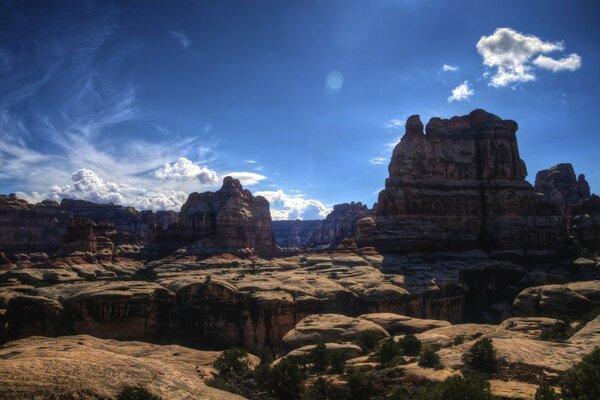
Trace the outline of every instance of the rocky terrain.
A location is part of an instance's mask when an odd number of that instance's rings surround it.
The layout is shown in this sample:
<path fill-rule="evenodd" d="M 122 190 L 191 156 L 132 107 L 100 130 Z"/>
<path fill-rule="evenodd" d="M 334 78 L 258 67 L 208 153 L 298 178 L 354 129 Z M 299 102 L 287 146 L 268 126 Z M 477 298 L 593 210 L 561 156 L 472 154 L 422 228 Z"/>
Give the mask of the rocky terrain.
<path fill-rule="evenodd" d="M 577 180 L 571 164 L 559 164 L 537 174 L 535 188 L 525 180 L 527 173 L 516 143 L 517 124 L 478 109 L 465 116 L 446 119 L 432 118 L 425 128 L 417 115 L 407 119 L 405 135 L 394 150 L 385 186 L 373 210 L 360 203 L 338 204 L 324 221 L 272 221 L 268 201 L 245 190 L 238 180 L 226 176 L 220 191 L 191 194 L 179 213 L 141 211 L 116 205 L 104 205 L 78 200 L 31 204 L 12 195 L 0 195 L 0 343 L 0 398 L 113 399 L 126 387 L 142 387 L 160 398 L 287 398 L 248 371 L 259 370 L 255 356 L 242 363 L 234 377 L 223 368 L 222 358 L 234 362 L 226 350 L 237 346 L 258 355 L 272 351 L 276 360 L 260 361 L 264 371 L 296 365 L 303 367 L 304 398 L 322 398 L 310 393 L 323 374 L 332 386 L 347 392 L 357 372 L 385 381 L 381 394 L 375 386 L 369 395 L 390 399 L 392 387 L 408 388 L 414 399 L 416 386 L 429 387 L 470 369 L 463 355 L 483 339 L 489 339 L 500 360 L 496 370 L 484 372 L 493 394 L 500 398 L 533 399 L 540 382 L 559 387 L 563 375 L 600 344 L 600 199 L 591 194 L 582 174 Z M 416 339 L 436 364 L 420 364 L 424 355 L 394 348 Z M 336 362 L 316 372 L 313 357 L 320 351 Z M 399 353 L 386 362 L 381 355 Z"/>

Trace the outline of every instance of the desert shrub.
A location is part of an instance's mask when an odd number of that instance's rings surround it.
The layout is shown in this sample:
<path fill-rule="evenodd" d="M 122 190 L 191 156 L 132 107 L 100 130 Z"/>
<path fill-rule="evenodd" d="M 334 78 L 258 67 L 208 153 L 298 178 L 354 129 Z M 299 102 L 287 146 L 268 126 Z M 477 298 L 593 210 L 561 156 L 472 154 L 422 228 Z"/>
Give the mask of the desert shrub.
<path fill-rule="evenodd" d="M 395 364 L 399 358 L 402 354 L 402 350 L 399 344 L 392 339 L 394 338 L 391 338 L 381 341 L 377 352 L 377 358 L 379 362 L 383 365 L 389 366 Z"/>
<path fill-rule="evenodd" d="M 465 339 L 463 335 L 458 335 L 454 337 L 452 343 L 453 346 L 456 346 L 464 343 Z"/>
<path fill-rule="evenodd" d="M 206 275 L 206 276 L 203 283 L 204 285 L 208 285 L 210 284 L 212 280 L 212 276 L 209 274 L 210 275 Z"/>
<path fill-rule="evenodd" d="M 214 362 L 213 367 L 218 371 L 220 375 L 225 376 L 232 374 L 243 375 L 249 372 L 249 364 L 247 358 L 248 353 L 244 350 L 239 348 L 232 348 L 224 351 Z"/>
<path fill-rule="evenodd" d="M 390 397 L 391 400 L 406 400 L 410 399 L 410 394 L 407 388 L 403 386 L 398 386 L 392 390 Z"/>
<path fill-rule="evenodd" d="M 438 368 L 440 365 L 440 358 L 436 352 L 437 348 L 431 345 L 425 345 L 422 349 L 419 356 L 418 363 L 419 366 L 431 368 Z"/>
<path fill-rule="evenodd" d="M 409 356 L 418 356 L 422 348 L 422 344 L 421 341 L 411 334 L 409 334 L 400 339 L 398 343 L 401 349 L 403 354 Z"/>
<path fill-rule="evenodd" d="M 543 382 L 538 388 L 536 391 L 535 396 L 535 400 L 560 400 L 560 397 L 550 385 L 545 382 Z"/>
<path fill-rule="evenodd" d="M 273 361 L 273 355 L 270 349 L 267 347 L 262 346 L 258 349 L 257 354 L 260 360 L 260 364 L 271 364 Z"/>
<path fill-rule="evenodd" d="M 319 372 L 323 372 L 327 367 L 329 362 L 329 358 L 328 351 L 324 343 L 318 343 L 311 351 L 309 356 L 312 366 L 313 371 Z"/>
<path fill-rule="evenodd" d="M 369 351 L 374 349 L 378 344 L 380 340 L 380 336 L 377 332 L 368 330 L 364 331 L 358 333 L 353 341 L 358 345 L 365 351 Z"/>
<path fill-rule="evenodd" d="M 329 362 L 332 372 L 337 373 L 342 373 L 344 372 L 346 360 L 348 359 L 348 351 L 339 351 L 332 352 L 334 351 L 329 352 Z"/>
<path fill-rule="evenodd" d="M 561 392 L 564 400 L 595 400 L 600 399 L 600 347 L 596 347 L 592 352 L 584 357 L 581 361 L 566 372 L 561 381 Z"/>
<path fill-rule="evenodd" d="M 161 400 L 161 397 L 155 395 L 150 392 L 146 389 L 142 387 L 126 387 L 117 395 L 117 400 Z"/>
<path fill-rule="evenodd" d="M 374 387 L 374 383 L 371 374 L 366 373 L 358 369 L 353 369 L 350 373 L 348 377 L 348 390 L 349 394 L 348 398 L 352 400 L 364 400 L 368 399 L 373 395 Z"/>
<path fill-rule="evenodd" d="M 303 386 L 304 376 L 298 364 L 288 359 L 284 359 L 270 369 L 267 383 L 269 390 L 273 396 L 281 400 L 290 400 L 299 399 L 302 392 Z"/>
<path fill-rule="evenodd" d="M 434 385 L 429 392 L 426 400 L 489 400 L 493 399 L 490 393 L 490 387 L 488 382 L 481 376 L 473 374 L 467 374 L 464 376 L 454 376 L 447 379 L 443 382 Z"/>
<path fill-rule="evenodd" d="M 469 367 L 481 372 L 491 373 L 497 371 L 498 362 L 495 349 L 491 340 L 487 338 L 484 338 L 479 340 L 466 352 L 462 355 L 463 362 Z"/>
<path fill-rule="evenodd" d="M 563 320 L 560 320 L 545 328 L 543 328 L 539 338 L 540 340 L 556 342 L 563 342 L 567 340 L 572 336 L 573 332 L 571 328 L 569 323 Z"/>
<path fill-rule="evenodd" d="M 311 385 L 306 388 L 302 395 L 302 400 L 346 400 L 348 395 L 345 389 L 343 388 L 332 384 L 330 380 L 319 375 Z"/>

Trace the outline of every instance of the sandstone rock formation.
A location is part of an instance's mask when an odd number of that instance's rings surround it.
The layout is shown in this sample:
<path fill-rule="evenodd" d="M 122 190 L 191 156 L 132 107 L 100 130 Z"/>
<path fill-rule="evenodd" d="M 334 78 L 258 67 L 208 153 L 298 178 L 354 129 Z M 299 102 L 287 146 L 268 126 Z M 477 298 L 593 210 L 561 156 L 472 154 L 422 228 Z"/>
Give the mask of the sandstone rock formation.
<path fill-rule="evenodd" d="M 273 229 L 277 245 L 281 247 L 291 247 L 304 248 L 308 246 L 314 233 L 319 230 L 322 222 L 321 220 L 281 220 L 277 221 L 273 221 Z"/>
<path fill-rule="evenodd" d="M 276 247 L 268 201 L 260 196 L 254 197 L 248 190 L 244 190 L 238 180 L 231 177 L 225 177 L 221 189 L 215 192 L 192 193 L 182 207 L 179 216 L 179 234 L 185 239 L 201 242 L 206 242 L 208 246 L 213 245 L 222 250 L 250 249 L 265 255 L 273 255 L 276 251 Z"/>
<path fill-rule="evenodd" d="M 558 317 L 562 316 L 583 314 L 589 311 L 594 307 L 600 306 L 600 281 L 582 281 L 559 285 L 547 285 L 527 288 L 520 293 L 514 301 L 513 306 L 513 311 L 516 315 L 523 316 L 554 316 Z"/>
<path fill-rule="evenodd" d="M 174 294 L 158 284 L 138 281 L 115 282 L 82 282 L 54 285 L 33 290 L 24 295 L 13 296 L 8 303 L 5 319 L 7 326 L 7 336 L 12 339 L 35 335 L 56 336 L 70 334 L 90 334 L 103 338 L 149 340 L 164 337 L 169 326 L 169 318 L 175 303 Z"/>
<path fill-rule="evenodd" d="M 581 201 L 590 197 L 590 187 L 583 174 L 576 177 L 572 164 L 568 163 L 562 163 L 538 172 L 536 175 L 534 188 L 537 192 L 542 193 L 549 199 L 560 207 L 562 214 L 566 214 L 568 207 L 573 204 L 577 204 Z"/>
<path fill-rule="evenodd" d="M 357 223 L 360 219 L 369 215 L 371 211 L 367 206 L 359 202 L 357 203 L 353 202 L 335 205 L 332 212 L 323 220 L 319 230 L 316 231 L 311 240 L 311 245 L 325 245 L 333 248 L 342 242 L 343 239 L 349 238 L 353 239 L 355 238 Z"/>
<path fill-rule="evenodd" d="M 7 400 L 36 399 L 114 399 L 124 387 L 142 387 L 163 399 L 183 400 L 188 399 L 229 400 L 242 400 L 242 397 L 206 385 L 203 380 L 215 373 L 212 365 L 220 352 L 200 351 L 173 345 L 158 345 L 139 342 L 128 342 L 99 339 L 84 335 L 55 338 L 33 337 L 12 342 L 0 347 L 0 397 Z"/>
<path fill-rule="evenodd" d="M 589 199 L 585 200 L 578 204 L 571 205 L 568 210 L 568 231 L 570 236 L 582 245 L 590 249 L 600 249 L 600 197 L 596 195 L 592 195 Z"/>
<path fill-rule="evenodd" d="M 516 139 L 517 122 L 502 119 L 483 110 L 475 110 L 468 115 L 449 119 L 432 118 L 423 132 L 423 125 L 418 116 L 411 116 L 406 122 L 406 133 L 394 150 L 384 191 L 380 192 L 374 220 L 361 222 L 360 226 L 373 231 L 369 239 L 361 232 L 361 238 L 385 251 L 406 252 L 440 249 L 481 248 L 488 251 L 511 251 L 517 254 L 531 254 L 550 253 L 560 249 L 564 242 L 557 207 L 535 192 L 525 178 L 527 173 L 524 162 L 520 159 Z"/>

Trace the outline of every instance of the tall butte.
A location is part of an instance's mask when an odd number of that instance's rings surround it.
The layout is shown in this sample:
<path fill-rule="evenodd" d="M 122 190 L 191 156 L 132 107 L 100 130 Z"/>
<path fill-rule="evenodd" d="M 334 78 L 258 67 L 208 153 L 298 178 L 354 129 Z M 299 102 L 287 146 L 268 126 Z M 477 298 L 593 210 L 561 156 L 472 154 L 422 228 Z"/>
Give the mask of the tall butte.
<path fill-rule="evenodd" d="M 432 118 L 424 130 L 418 114 L 411 116 L 406 123 L 406 132 L 394 150 L 388 169 L 389 177 L 385 183 L 385 189 L 380 192 L 374 217 L 359 221 L 359 237 L 363 245 L 374 245 L 385 252 L 402 252 L 480 248 L 489 252 L 504 253 L 508 255 L 549 255 L 559 249 L 565 241 L 559 218 L 560 211 L 542 195 L 535 192 L 525 178 L 527 174 L 525 163 L 520 159 L 516 138 L 517 122 L 506 120 L 478 108 L 468 115 L 449 119 Z"/>
<path fill-rule="evenodd" d="M 236 251 L 242 249 L 247 249 L 262 255 L 275 255 L 276 249 L 268 200 L 260 196 L 253 196 L 251 192 L 243 188 L 239 180 L 228 176 L 224 178 L 222 188 L 215 192 L 191 193 L 182 207 L 178 217 L 179 223 L 180 235 L 188 239 L 210 243 L 225 251 L 229 250 Z"/>

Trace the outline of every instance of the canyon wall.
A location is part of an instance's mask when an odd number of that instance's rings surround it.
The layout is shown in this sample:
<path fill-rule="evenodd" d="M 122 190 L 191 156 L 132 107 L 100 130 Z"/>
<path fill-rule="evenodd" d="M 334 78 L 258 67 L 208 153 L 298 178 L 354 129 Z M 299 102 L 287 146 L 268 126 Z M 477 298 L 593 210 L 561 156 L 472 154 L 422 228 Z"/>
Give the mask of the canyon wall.
<path fill-rule="evenodd" d="M 273 229 L 277 245 L 281 247 L 294 247 L 303 248 L 308 246 L 314 233 L 319 230 L 322 222 L 321 220 L 281 220 L 277 221 L 273 221 Z"/>
<path fill-rule="evenodd" d="M 539 171 L 536 175 L 534 188 L 536 192 L 542 193 L 551 201 L 558 205 L 563 215 L 567 213 L 568 207 L 573 204 L 577 204 L 582 201 L 589 198 L 591 194 L 589 185 L 585 178 L 585 174 L 580 174 L 577 178 L 572 164 L 568 163 L 561 163 L 547 169 Z"/>

